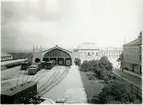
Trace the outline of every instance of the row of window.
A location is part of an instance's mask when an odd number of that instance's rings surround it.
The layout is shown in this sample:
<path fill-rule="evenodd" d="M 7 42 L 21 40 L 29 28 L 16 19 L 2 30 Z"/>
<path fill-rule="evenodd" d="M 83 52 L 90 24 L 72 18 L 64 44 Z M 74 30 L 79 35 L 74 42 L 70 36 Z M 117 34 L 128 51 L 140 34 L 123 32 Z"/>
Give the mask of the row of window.
<path fill-rule="evenodd" d="M 117 51 L 109 52 L 111 51 L 107 52 L 109 51 L 105 52 L 98 52 L 101 54 L 121 54 L 123 52 L 119 51 Z"/>
<path fill-rule="evenodd" d="M 105 54 L 107 53 L 99 54 L 97 51 L 96 53 L 92 52 L 80 52 L 86 54 L 89 56 L 93 56 L 92 55 L 96 54 L 96 56 L 100 55 L 98 56 L 104 56 L 115 57 L 119 57 L 121 53 L 119 54 Z"/>
<path fill-rule="evenodd" d="M 79 52 L 82 53 L 87 54 L 89 56 L 95 55 L 98 56 L 98 52 Z"/>
<path fill-rule="evenodd" d="M 139 52 L 139 48 L 137 47 L 127 47 L 123 49 L 125 50 L 123 51 L 128 52 Z"/>
<path fill-rule="evenodd" d="M 141 61 L 141 55 L 137 54 L 124 54 L 123 58 L 126 60 L 135 61 Z"/>

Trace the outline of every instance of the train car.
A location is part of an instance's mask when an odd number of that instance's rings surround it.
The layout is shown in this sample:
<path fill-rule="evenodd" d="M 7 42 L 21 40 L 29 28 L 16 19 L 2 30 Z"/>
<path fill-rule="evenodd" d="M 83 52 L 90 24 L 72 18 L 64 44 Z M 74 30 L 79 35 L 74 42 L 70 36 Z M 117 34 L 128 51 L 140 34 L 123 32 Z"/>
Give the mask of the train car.
<path fill-rule="evenodd" d="M 44 69 L 45 69 L 46 63 L 46 61 L 42 61 L 41 64 L 41 68 Z"/>
<path fill-rule="evenodd" d="M 48 69 L 52 69 L 50 68 L 54 67 L 55 63 L 54 61 L 49 61 L 47 62 L 46 63 L 45 68 Z"/>
<path fill-rule="evenodd" d="M 21 70 L 27 70 L 30 65 L 31 65 L 31 61 L 24 61 L 26 62 L 22 62 L 21 65 Z"/>
<path fill-rule="evenodd" d="M 27 102 L 25 101 L 32 97 L 34 97 L 37 93 L 37 82 L 28 82 L 24 84 L 22 84 L 24 85 L 20 84 L 15 87 L 7 89 L 1 92 L 1 104 L 21 104 Z"/>
<path fill-rule="evenodd" d="M 34 75 L 35 74 L 42 68 L 41 63 L 36 63 L 31 65 L 30 65 L 28 69 L 28 74 L 30 75 Z"/>

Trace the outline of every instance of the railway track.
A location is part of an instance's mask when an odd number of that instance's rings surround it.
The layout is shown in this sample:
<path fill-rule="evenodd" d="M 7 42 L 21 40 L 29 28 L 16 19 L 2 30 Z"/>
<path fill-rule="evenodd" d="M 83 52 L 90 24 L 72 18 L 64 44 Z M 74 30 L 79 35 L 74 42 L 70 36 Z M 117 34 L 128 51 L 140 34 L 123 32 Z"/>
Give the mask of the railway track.
<path fill-rule="evenodd" d="M 58 70 L 55 70 L 53 74 L 49 77 L 49 79 L 44 82 L 38 89 L 39 92 L 43 92 L 41 91 L 44 90 L 46 87 L 47 85 L 48 87 L 49 81 L 50 83 L 52 79 L 56 79 L 54 78 L 58 75 L 59 71 L 58 69 L 61 67 L 57 67 L 56 69 Z"/>
<path fill-rule="evenodd" d="M 37 89 L 39 90 L 38 93 L 38 94 L 36 95 L 41 96 L 43 95 L 55 86 L 59 83 L 60 83 L 61 79 L 62 81 L 63 79 L 67 74 L 69 70 L 69 67 L 67 67 L 65 68 L 67 69 L 62 72 L 60 72 L 61 67 L 57 69 L 59 69 L 60 70 L 56 71 L 55 72 L 52 78 L 51 78 L 47 81 L 47 85 L 44 85 L 42 89 L 39 89 L 41 90 Z"/>

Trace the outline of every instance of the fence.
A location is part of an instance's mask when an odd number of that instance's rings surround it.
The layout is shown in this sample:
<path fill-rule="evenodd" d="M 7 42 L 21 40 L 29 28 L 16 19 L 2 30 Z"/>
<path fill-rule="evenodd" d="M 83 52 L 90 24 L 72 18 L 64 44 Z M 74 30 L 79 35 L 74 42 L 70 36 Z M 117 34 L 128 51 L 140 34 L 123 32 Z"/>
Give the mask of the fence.
<path fill-rule="evenodd" d="M 132 95 L 136 94 L 135 95 L 141 100 L 142 100 L 142 91 L 141 87 L 132 82 L 125 78 L 112 72 L 112 73 L 118 77 L 119 77 L 123 80 L 127 82 L 128 88 Z"/>

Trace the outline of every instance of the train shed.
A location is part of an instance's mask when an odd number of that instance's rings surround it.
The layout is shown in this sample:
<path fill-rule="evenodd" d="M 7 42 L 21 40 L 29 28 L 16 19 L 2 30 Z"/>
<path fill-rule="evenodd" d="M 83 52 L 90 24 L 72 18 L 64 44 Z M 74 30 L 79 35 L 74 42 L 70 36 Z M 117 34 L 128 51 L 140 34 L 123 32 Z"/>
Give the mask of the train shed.
<path fill-rule="evenodd" d="M 49 61 L 51 60 L 54 61 L 55 64 L 58 65 L 70 66 L 72 63 L 72 52 L 68 50 L 62 48 L 56 45 L 55 47 L 42 51 L 39 52 L 39 53 L 35 51 L 33 51 L 33 60 L 34 62 Z"/>

